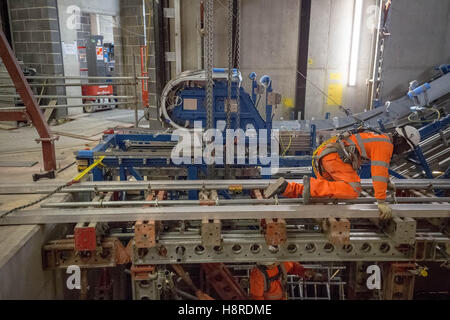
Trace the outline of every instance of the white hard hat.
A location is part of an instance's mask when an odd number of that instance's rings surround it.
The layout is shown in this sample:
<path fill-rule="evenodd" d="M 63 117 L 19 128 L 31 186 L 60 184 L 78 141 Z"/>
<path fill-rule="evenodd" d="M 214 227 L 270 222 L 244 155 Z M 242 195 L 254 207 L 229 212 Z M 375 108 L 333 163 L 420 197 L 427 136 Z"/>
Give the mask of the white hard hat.
<path fill-rule="evenodd" d="M 417 145 L 418 146 L 421 140 L 420 132 L 415 128 L 411 126 L 407 126 L 400 128 L 396 128 L 396 132 L 401 136 L 405 138 L 409 146 L 414 149 Z"/>

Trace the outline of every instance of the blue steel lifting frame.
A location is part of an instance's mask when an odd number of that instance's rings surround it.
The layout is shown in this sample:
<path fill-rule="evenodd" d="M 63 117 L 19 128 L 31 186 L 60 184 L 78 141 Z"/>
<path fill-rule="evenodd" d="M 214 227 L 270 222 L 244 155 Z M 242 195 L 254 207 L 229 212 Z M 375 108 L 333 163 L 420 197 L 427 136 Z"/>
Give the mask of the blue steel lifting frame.
<path fill-rule="evenodd" d="M 103 162 L 106 168 L 114 168 L 119 170 L 120 180 L 125 181 L 130 174 L 137 180 L 143 180 L 142 176 L 136 168 L 141 167 L 149 168 L 172 167 L 187 168 L 187 179 L 192 180 L 198 179 L 201 171 L 206 172 L 206 163 L 197 164 L 177 165 L 170 159 L 163 157 L 142 158 L 138 156 L 132 157 L 128 155 L 124 157 L 106 156 Z M 258 85 L 256 79 L 256 74 L 251 74 L 252 86 L 251 96 L 242 88 L 237 86 L 237 82 L 233 82 L 232 99 L 236 99 L 237 91 L 239 91 L 241 110 L 241 128 L 246 128 L 250 125 L 257 129 L 272 129 L 272 105 L 268 105 L 268 96 L 272 91 L 272 80 L 267 76 L 261 77 L 261 82 L 265 86 L 266 116 L 266 122 L 262 119 L 256 107 L 257 91 Z M 105 135 L 101 143 L 91 150 L 80 150 L 76 159 L 87 159 L 89 165 L 93 163 L 96 152 L 104 152 L 111 149 L 126 152 L 125 141 L 144 142 L 169 142 L 177 139 L 171 134 L 129 134 L 116 133 Z M 203 89 L 193 87 L 182 90 L 180 94 L 181 103 L 173 109 L 173 117 L 179 120 L 189 120 L 192 126 L 193 121 L 201 121 L 205 126 L 206 112 L 203 103 L 205 94 Z M 311 167 L 311 155 L 316 147 L 316 126 L 312 123 L 310 130 L 311 137 L 310 142 L 311 152 L 304 153 L 294 156 L 280 157 L 279 167 Z M 226 81 L 216 81 L 214 89 L 213 114 L 215 124 L 221 120 L 226 121 L 225 102 L 227 95 Z M 437 133 L 450 124 L 450 114 L 442 119 L 422 127 L 419 131 L 423 140 Z M 416 147 L 414 151 L 409 155 L 408 159 L 422 167 L 427 178 L 432 179 L 432 173 L 420 147 Z M 191 99 L 199 101 L 196 110 L 184 110 L 184 99 Z M 103 168 L 94 168 L 93 173 L 93 181 L 100 181 L 105 179 Z M 362 178 L 371 178 L 370 165 L 363 165 L 359 173 Z M 258 161 L 258 164 L 251 164 L 235 165 L 231 167 L 268 167 Z M 198 197 L 197 191 L 189 191 L 189 198 L 194 199 Z M 406 178 L 392 170 L 388 172 L 395 177 L 401 179 Z M 232 112 L 232 128 L 235 127 L 236 114 Z M 223 189 L 220 194 L 225 197 L 230 197 Z M 448 177 L 450 173 L 448 168 L 443 176 Z M 379 123 L 380 129 L 384 131 L 383 123 Z M 270 143 L 270 135 L 268 135 L 268 143 Z M 263 176 L 263 178 L 270 178 L 270 176 Z M 218 164 L 218 168 L 224 167 Z M 436 194 L 442 194 L 438 190 Z"/>
<path fill-rule="evenodd" d="M 447 116 L 439 120 L 429 124 L 419 129 L 422 141 L 434 135 L 444 129 L 450 125 L 450 115 Z M 427 179 L 433 179 L 432 172 L 424 156 L 422 148 L 418 146 L 407 156 L 407 160 L 419 166 L 421 166 L 424 172 Z M 366 179 L 371 178 L 370 165 L 363 165 L 359 173 L 361 177 Z M 405 179 L 405 177 L 398 173 L 390 169 L 389 174 L 399 179 Z M 450 173 L 448 168 L 442 177 L 447 179 Z M 437 190 L 436 194 L 438 195 L 443 193 Z"/>
<path fill-rule="evenodd" d="M 194 122 L 197 121 L 202 121 L 202 127 L 206 128 L 206 109 L 204 108 L 205 90 L 202 88 L 193 87 L 184 89 L 179 95 L 181 103 L 173 108 L 172 114 L 171 118 L 177 122 L 189 121 L 189 128 L 193 128 Z M 245 128 L 249 125 L 254 127 L 257 130 L 266 128 L 266 123 L 256 109 L 250 96 L 245 91 L 243 88 L 239 88 L 240 94 L 240 114 L 241 128 Z M 227 98 L 227 87 L 226 83 L 217 81 L 214 87 L 213 112 L 213 123 L 217 123 L 217 121 L 226 121 L 226 117 L 225 102 Z M 188 100 L 197 100 L 197 106 L 192 110 L 185 108 L 184 101 Z M 236 112 L 231 112 L 231 123 L 230 128 L 236 128 L 237 115 Z M 237 84 L 233 82 L 232 99 L 236 99 Z"/>
<path fill-rule="evenodd" d="M 252 96 L 245 92 L 244 88 L 240 87 L 237 81 L 232 81 L 232 99 L 236 99 L 239 91 L 240 107 L 240 128 L 245 129 L 252 127 L 257 130 L 266 129 L 270 132 L 272 125 L 272 110 L 273 106 L 268 103 L 268 97 L 272 90 L 272 81 L 269 76 L 263 76 L 260 81 L 265 88 L 266 114 L 266 121 L 262 118 L 255 105 L 257 95 L 255 91 L 258 86 L 255 73 L 252 78 Z M 120 180 L 126 180 L 129 174 L 139 180 L 144 179 L 135 167 L 182 167 L 187 168 L 187 179 L 198 179 L 200 170 L 204 171 L 206 167 L 205 163 L 186 165 L 175 165 L 170 159 L 154 157 L 150 158 L 134 157 L 112 157 L 108 156 L 102 161 L 106 167 L 119 169 Z M 178 95 L 180 103 L 172 109 L 172 119 L 179 122 L 189 121 L 191 129 L 195 121 L 202 121 L 202 127 L 206 126 L 206 110 L 204 106 L 205 94 L 204 89 L 193 86 L 184 88 Z M 117 134 L 105 134 L 101 143 L 91 150 L 83 150 L 78 152 L 77 159 L 87 159 L 89 164 L 93 162 L 96 153 L 113 149 L 126 152 L 125 141 L 146 142 L 167 142 L 177 140 L 172 134 Z M 226 81 L 220 80 L 215 80 L 214 90 L 213 113 L 215 127 L 218 121 L 226 121 L 225 101 L 228 95 Z M 305 157 L 293 156 L 280 158 L 280 167 L 303 167 L 311 165 L 311 160 Z M 105 179 L 102 169 L 96 168 L 93 172 L 93 180 L 97 181 Z M 311 155 L 316 146 L 316 132 L 314 124 L 311 128 Z M 196 99 L 196 108 L 184 108 L 185 99 Z M 258 160 L 257 164 L 234 165 L 234 167 L 245 167 L 254 166 L 269 167 Z M 237 119 L 236 112 L 232 112 L 231 121 L 231 128 L 235 128 Z M 270 145 L 270 134 L 268 134 L 268 145 Z M 216 73 L 222 69 L 215 69 Z M 264 176 L 265 179 L 271 176 Z"/>
<path fill-rule="evenodd" d="M 422 141 L 439 132 L 443 129 L 450 125 L 450 115 L 449 115 L 440 120 L 427 125 L 423 127 L 419 130 L 421 137 Z M 411 156 L 407 159 L 412 162 L 422 167 L 425 173 L 426 179 L 433 179 L 432 172 L 423 154 L 423 152 L 420 146 L 418 146 L 414 149 L 413 154 L 416 157 Z"/>
<path fill-rule="evenodd" d="M 77 159 L 83 159 L 88 160 L 88 165 L 92 164 L 96 157 L 96 153 L 105 152 L 109 149 L 118 150 L 122 151 L 126 157 L 114 156 L 106 156 L 102 162 L 105 168 L 113 168 L 118 169 L 121 182 L 126 180 L 130 175 L 139 180 L 143 180 L 142 176 L 136 168 L 153 168 L 170 167 L 187 168 L 187 180 L 194 180 L 198 179 L 200 171 L 206 172 L 206 165 L 202 160 L 202 164 L 174 164 L 170 158 L 162 157 L 157 157 L 147 158 L 144 156 L 134 156 L 126 155 L 125 141 L 146 142 L 167 142 L 172 141 L 172 134 L 125 134 L 115 133 L 104 135 L 102 142 L 91 150 L 81 150 L 78 152 Z M 280 158 L 280 167 L 304 167 L 312 165 L 310 159 L 295 156 L 293 157 L 284 157 Z M 101 167 L 93 169 L 93 181 L 99 181 L 105 180 L 104 171 Z M 257 164 L 249 164 L 246 158 L 246 164 L 231 166 L 236 168 L 249 167 L 268 167 L 271 165 L 261 163 L 258 158 Z M 190 191 L 189 194 L 190 199 L 197 199 L 197 191 Z M 224 165 L 217 165 L 216 168 L 222 168 Z M 264 178 L 270 178 L 270 176 L 264 176 Z"/>
<path fill-rule="evenodd" d="M 450 125 L 450 115 L 447 116 L 440 120 L 427 125 L 423 127 L 419 130 L 421 137 L 422 141 L 439 132 L 445 128 Z M 425 173 L 427 179 L 433 179 L 432 172 L 423 154 L 423 152 L 420 146 L 418 146 L 414 149 L 414 153 L 418 161 L 419 162 L 413 162 L 421 166 Z M 450 167 L 446 169 L 446 170 L 441 178 L 448 178 L 450 174 Z M 438 196 L 445 196 L 445 192 L 442 190 L 434 190 L 435 194 Z"/>

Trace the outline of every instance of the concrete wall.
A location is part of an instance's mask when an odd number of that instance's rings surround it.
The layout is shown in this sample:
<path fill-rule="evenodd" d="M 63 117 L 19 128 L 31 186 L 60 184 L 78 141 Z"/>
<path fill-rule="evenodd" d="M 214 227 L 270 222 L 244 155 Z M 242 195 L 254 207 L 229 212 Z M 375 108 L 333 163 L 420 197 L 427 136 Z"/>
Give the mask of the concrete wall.
<path fill-rule="evenodd" d="M 199 33 L 197 28 L 200 17 L 200 0 L 185 0 L 181 2 L 181 25 L 182 53 L 182 70 L 195 70 L 200 69 L 199 64 L 198 57 L 202 55 L 202 53 L 199 44 Z M 221 60 L 226 64 L 226 57 L 222 54 Z M 222 26 L 225 26 L 224 22 L 221 22 Z"/>
<path fill-rule="evenodd" d="M 437 0 L 421 1 L 395 0 L 392 4 L 391 16 L 389 30 L 391 35 L 386 42 L 384 64 L 382 97 L 383 101 L 396 99 L 407 92 L 409 82 L 416 79 L 420 81 L 427 81 L 433 73 L 433 68 L 437 65 L 450 62 L 450 30 L 449 17 L 450 2 Z M 313 0 L 312 4 L 308 78 L 322 90 L 327 93 L 330 84 L 339 84 L 343 85 L 342 105 L 349 108 L 355 112 L 360 112 L 368 107 L 368 92 L 367 81 L 370 77 L 370 61 L 373 51 L 372 44 L 374 33 L 370 27 L 377 18 L 373 7 L 377 2 L 373 0 L 364 0 L 363 17 L 357 83 L 356 87 L 348 87 L 347 85 L 353 15 L 353 6 L 354 0 Z M 335 105 L 327 103 L 327 98 L 309 83 L 307 87 L 306 114 L 307 118 L 315 117 L 320 119 L 328 111 L 333 115 L 342 115 Z M 337 76 L 341 75 L 341 80 L 331 80 Z"/>
<path fill-rule="evenodd" d="M 148 49 L 147 64 L 146 62 L 149 79 L 148 85 L 149 93 L 149 109 L 150 127 L 155 130 L 161 128 L 160 122 L 156 121 L 157 115 L 156 80 L 155 57 L 155 38 L 153 25 L 154 21 L 153 14 L 153 0 L 135 0 L 120 0 L 120 18 L 119 22 L 114 30 L 115 43 L 116 69 L 116 75 L 121 76 L 134 76 L 134 67 L 138 76 L 141 74 L 141 67 L 140 52 L 141 46 L 147 45 Z M 119 95 L 135 95 L 135 88 L 131 86 L 117 90 Z M 141 101 L 142 91 L 141 82 L 139 81 L 137 90 L 138 100 Z M 129 103 L 128 108 L 135 108 L 135 103 Z M 138 103 L 138 108 L 142 108 L 142 104 Z M 163 27 L 163 33 L 167 29 Z M 145 16 L 144 13 L 144 3 L 145 5 Z"/>
<path fill-rule="evenodd" d="M 331 88 L 342 88 L 341 104 L 355 112 L 361 112 L 368 107 L 368 91 L 367 80 L 371 78 L 371 63 L 375 33 L 374 24 L 377 20 L 376 0 L 364 0 L 356 87 L 348 86 L 350 55 L 355 0 L 312 0 L 308 71 L 308 79 L 306 95 L 306 118 L 323 118 L 328 111 L 332 115 L 342 115 L 337 106 L 320 92 L 332 93 Z M 448 63 L 450 59 L 450 2 L 438 0 L 422 1 L 394 0 L 389 31 L 391 35 L 387 42 L 385 53 L 382 99 L 386 101 L 397 98 L 405 93 L 411 80 L 427 80 L 431 75 L 433 67 L 442 63 Z M 245 79 L 252 70 L 260 75 L 269 74 L 273 79 L 274 89 L 283 95 L 283 104 L 276 112 L 276 118 L 288 117 L 295 97 L 295 74 L 298 37 L 299 1 L 242 0 L 241 53 L 241 70 Z M 183 0 L 181 9 L 183 70 L 197 69 L 199 56 L 197 26 L 199 15 L 199 0 Z M 215 1 L 215 66 L 222 67 L 227 66 L 226 25 L 226 2 Z M 244 85 L 247 89 L 249 82 L 245 81 Z M 337 100 L 335 95 L 331 97 Z"/>
<path fill-rule="evenodd" d="M 78 32 L 78 28 L 69 28 L 67 22 L 75 12 L 68 12 L 68 7 L 72 5 L 72 1 L 66 0 L 58 0 L 59 18 L 59 26 L 61 33 L 61 42 L 65 44 L 62 45 L 81 45 L 77 42 L 78 38 L 77 34 Z M 80 76 L 80 67 L 77 54 L 69 54 L 63 53 L 64 69 L 66 76 Z M 66 91 L 68 95 L 81 96 L 81 87 L 67 87 Z M 68 104 L 81 104 L 83 100 L 79 99 L 67 99 Z M 68 113 L 72 114 L 81 112 L 82 108 L 69 108 Z M 67 80 L 66 83 L 75 83 L 80 82 L 77 80 Z"/>
<path fill-rule="evenodd" d="M 117 29 L 117 34 L 121 36 L 121 40 L 119 44 L 115 45 L 116 59 L 116 74 L 122 76 L 134 76 L 134 71 L 139 75 L 141 71 L 140 64 L 140 50 L 141 46 L 145 45 L 144 28 L 143 5 L 142 0 L 120 0 L 120 29 Z M 118 94 L 123 95 L 135 95 L 135 88 L 131 86 L 118 88 Z M 130 103 L 126 106 L 134 109 L 134 103 Z M 138 89 L 138 94 L 142 92 Z"/>
<path fill-rule="evenodd" d="M 282 94 L 284 100 L 275 112 L 275 119 L 288 119 L 291 115 L 292 107 L 295 103 L 295 92 L 300 1 L 294 0 L 273 1 L 267 0 L 242 0 L 241 45 L 241 69 L 244 79 L 244 87 L 250 91 L 250 83 L 247 78 L 248 74 L 254 71 L 260 76 L 267 74 L 272 77 L 274 90 Z M 342 104 L 357 112 L 362 111 L 366 107 L 367 93 L 366 82 L 369 76 L 371 49 L 373 38 L 373 29 L 369 28 L 370 22 L 375 18 L 370 8 L 375 4 L 375 0 L 364 0 L 364 6 L 358 68 L 357 85 L 353 87 L 347 87 L 353 19 L 354 0 L 313 0 L 312 5 L 309 52 L 308 79 L 323 91 L 328 93 L 329 84 L 342 86 Z M 197 69 L 199 55 L 196 26 L 199 15 L 199 0 L 183 0 L 181 9 L 183 70 Z M 215 2 L 215 67 L 227 67 L 226 8 L 219 2 Z M 327 103 L 327 98 L 308 81 L 306 101 L 306 118 L 321 118 L 328 112 L 335 114 L 341 114 L 336 105 Z M 262 103 L 259 107 L 261 113 L 264 114 Z"/>
<path fill-rule="evenodd" d="M 13 48 L 18 59 L 24 62 L 25 65 L 36 69 L 38 75 L 64 75 L 63 60 L 60 41 L 60 33 L 58 21 L 57 0 L 35 0 L 31 1 L 23 0 L 9 0 L 8 3 L 11 20 L 11 29 L 13 37 Z M 44 94 L 49 95 L 64 95 L 66 91 L 62 87 L 56 88 L 52 87 L 45 90 Z M 67 113 L 65 109 L 57 109 L 55 112 L 57 118 L 61 118 L 65 117 Z M 58 104 L 62 104 L 66 103 L 65 99 L 58 99 Z M 49 103 L 47 99 L 42 99 L 41 104 Z"/>
<path fill-rule="evenodd" d="M 100 19 L 100 27 L 107 25 L 103 28 L 109 30 L 108 33 L 112 33 L 112 19 L 102 18 L 106 15 L 115 16 L 119 14 L 119 0 L 107 0 L 109 1 L 93 0 L 89 1 L 83 0 L 58 0 L 59 21 L 59 25 L 61 37 L 61 42 L 68 44 L 74 44 L 77 46 L 85 46 L 85 42 L 91 34 L 91 14 L 98 14 L 102 15 Z M 77 54 L 67 53 L 63 52 L 64 70 L 66 76 L 74 76 L 87 75 L 87 73 L 80 74 L 80 63 Z M 81 87 L 67 87 L 67 95 L 81 96 Z M 68 99 L 68 104 L 82 104 L 82 99 Z M 69 108 L 69 114 L 80 113 L 83 109 L 81 108 Z M 75 25 L 70 23 L 75 13 L 76 16 Z M 79 80 L 67 80 L 66 83 L 75 82 L 79 82 Z M 74 6 L 80 9 L 74 11 Z M 81 66 L 86 68 L 86 65 Z"/>
<path fill-rule="evenodd" d="M 0 283 L 2 284 L 0 288 L 0 300 L 13 299 L 31 299 L 35 300 L 54 299 L 63 299 L 63 284 L 61 279 L 55 271 L 44 271 L 42 267 L 42 257 L 41 253 L 42 246 L 52 239 L 60 237 L 67 232 L 63 225 L 52 225 L 43 226 L 33 225 L 27 226 L 4 226 L 0 227 Z"/>
<path fill-rule="evenodd" d="M 382 94 L 384 101 L 396 98 L 406 93 L 410 81 L 414 80 L 425 81 L 429 79 L 435 66 L 446 63 L 450 63 L 450 31 L 449 16 L 450 2 L 438 0 L 419 1 L 395 0 L 393 3 L 390 30 L 391 35 L 388 40 L 385 53 L 384 70 L 384 82 Z"/>
<path fill-rule="evenodd" d="M 120 27 L 121 25 L 120 33 L 122 37 L 122 51 L 123 75 L 133 75 L 134 55 L 137 61 L 140 61 L 140 47 L 145 44 L 144 32 L 143 11 L 142 0 L 120 0 Z M 137 69 L 140 73 L 140 68 L 138 65 Z"/>
<path fill-rule="evenodd" d="M 355 112 L 362 112 L 367 106 L 367 82 L 370 72 L 371 47 L 374 35 L 372 24 L 376 19 L 373 8 L 376 0 L 364 0 L 363 7 L 363 14 L 358 62 L 357 82 L 355 87 L 348 87 L 348 81 L 354 8 L 354 0 L 312 0 L 308 71 L 308 78 L 314 85 L 309 82 L 307 83 L 306 98 L 306 111 L 305 118 L 323 118 L 328 111 L 333 115 L 343 115 L 336 104 L 328 100 L 315 86 L 329 95 L 329 88 L 342 88 L 342 105 L 349 108 Z M 332 95 L 332 99 L 339 102 L 336 95 Z"/>
<path fill-rule="evenodd" d="M 241 69 L 245 82 L 244 86 L 250 93 L 251 83 L 248 79 L 248 75 L 252 72 L 256 72 L 259 78 L 266 74 L 272 78 L 274 91 L 281 93 L 283 98 L 283 103 L 274 110 L 276 119 L 288 119 L 294 104 L 296 76 L 300 1 L 294 0 L 273 1 L 269 0 L 253 0 L 249 1 L 242 1 L 241 44 Z M 259 108 L 260 114 L 265 115 L 265 105 L 260 102 Z"/>
<path fill-rule="evenodd" d="M 240 53 L 241 70 L 244 80 L 244 87 L 250 91 L 251 83 L 247 76 L 252 72 L 256 72 L 259 78 L 266 74 L 272 77 L 274 90 L 281 93 L 288 105 L 292 104 L 295 97 L 295 72 L 297 57 L 299 11 L 300 0 L 292 0 L 274 1 L 270 0 L 246 0 L 241 2 L 241 32 Z M 184 70 L 193 70 L 198 69 L 198 57 L 201 53 L 198 44 L 197 22 L 200 16 L 199 12 L 200 0 L 182 0 L 181 5 L 182 66 Z M 227 43 L 227 1 L 215 1 L 214 10 L 215 14 L 214 63 L 215 67 L 227 67 L 228 63 L 227 52 L 228 48 Z M 275 111 L 277 118 L 289 116 L 290 109 L 284 105 L 280 105 Z M 259 111 L 264 114 L 262 102 Z"/>
<path fill-rule="evenodd" d="M 115 16 L 119 15 L 120 11 L 119 4 L 119 0 L 72 0 L 71 3 L 79 5 L 82 10 L 86 12 L 100 14 L 100 15 Z"/>

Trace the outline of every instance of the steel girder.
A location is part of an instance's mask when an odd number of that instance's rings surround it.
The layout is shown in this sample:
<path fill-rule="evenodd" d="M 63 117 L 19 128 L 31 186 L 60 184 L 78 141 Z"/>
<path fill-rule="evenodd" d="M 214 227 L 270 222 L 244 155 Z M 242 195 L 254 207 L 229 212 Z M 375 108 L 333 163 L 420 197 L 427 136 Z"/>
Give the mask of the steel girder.
<path fill-rule="evenodd" d="M 133 265 L 146 265 L 184 263 L 216 263 L 220 262 L 229 263 L 281 261 L 409 261 L 413 260 L 424 261 L 448 261 L 447 257 L 439 251 L 438 247 L 450 252 L 450 238 L 440 233 L 418 233 L 415 245 L 399 245 L 387 236 L 381 233 L 369 232 L 351 232 L 349 245 L 332 245 L 325 235 L 318 233 L 290 234 L 285 245 L 276 247 L 267 246 L 264 236 L 258 233 L 247 233 L 231 232 L 222 234 L 222 244 L 218 246 L 204 246 L 200 235 L 191 233 L 183 234 L 170 233 L 161 235 L 157 246 L 150 248 L 137 248 L 133 246 Z"/>
<path fill-rule="evenodd" d="M 185 190 L 198 190 L 202 189 L 211 190 L 226 190 L 232 187 L 238 186 L 244 190 L 265 189 L 269 184 L 276 180 L 260 179 L 251 179 L 247 180 L 163 180 L 141 181 L 88 181 L 63 188 L 60 193 L 97 192 L 124 191 L 172 190 L 180 191 Z M 13 194 L 43 194 L 51 192 L 61 184 L 53 183 L 27 184 L 22 184 L 13 183 L 0 185 L 0 195 Z M 437 189 L 450 189 L 450 179 L 399 179 L 392 181 L 398 189 L 426 190 Z M 373 188 L 372 179 L 362 179 L 361 184 L 364 189 L 369 189 Z M 287 180 L 290 182 L 302 183 L 302 180 Z"/>
<path fill-rule="evenodd" d="M 299 219 L 342 218 L 354 218 L 379 219 L 378 205 L 372 204 L 361 204 L 359 205 L 252 205 L 228 206 L 198 206 L 188 207 L 106 208 L 62 209 L 40 209 L 19 211 L 13 212 L 0 219 L 0 225 L 29 224 L 74 223 L 90 221 L 95 222 L 118 222 L 144 220 L 162 221 L 216 219 L 224 220 L 239 219 L 271 219 L 275 218 L 292 219 Z M 418 218 L 450 218 L 450 204 L 399 204 L 392 205 L 393 213 L 399 217 Z"/>

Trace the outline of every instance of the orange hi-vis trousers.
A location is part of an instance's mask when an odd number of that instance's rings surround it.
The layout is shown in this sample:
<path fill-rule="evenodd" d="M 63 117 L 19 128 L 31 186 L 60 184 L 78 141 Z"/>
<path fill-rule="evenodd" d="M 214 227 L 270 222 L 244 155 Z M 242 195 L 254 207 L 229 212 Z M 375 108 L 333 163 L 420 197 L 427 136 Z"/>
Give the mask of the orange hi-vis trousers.
<path fill-rule="evenodd" d="M 317 178 L 310 177 L 310 193 L 312 198 L 324 198 L 347 199 L 354 199 L 358 197 L 361 191 L 360 178 L 357 173 L 350 164 L 343 162 L 337 153 L 332 153 L 323 157 L 321 161 L 324 174 L 323 176 L 319 174 Z M 296 198 L 301 196 L 304 188 L 302 184 L 290 182 L 282 195 L 289 198 Z"/>

